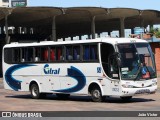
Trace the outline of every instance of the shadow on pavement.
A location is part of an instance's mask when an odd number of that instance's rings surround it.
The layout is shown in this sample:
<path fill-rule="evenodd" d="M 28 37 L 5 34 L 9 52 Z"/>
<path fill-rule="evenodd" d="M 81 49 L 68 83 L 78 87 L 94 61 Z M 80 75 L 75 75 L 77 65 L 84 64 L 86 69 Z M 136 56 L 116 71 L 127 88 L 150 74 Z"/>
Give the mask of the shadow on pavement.
<path fill-rule="evenodd" d="M 70 101 L 85 102 L 92 102 L 91 97 L 89 96 L 70 96 L 69 98 L 65 99 L 61 99 L 59 98 L 55 95 L 47 95 L 45 98 L 41 99 L 33 99 L 36 100 L 47 100 L 45 101 L 51 100 L 66 101 Z M 121 99 L 120 98 L 106 97 L 106 100 L 102 103 L 119 103 L 117 104 L 122 103 L 129 103 L 144 102 L 148 102 L 155 101 L 154 99 L 138 98 L 133 98 L 129 101 L 124 101 Z M 26 99 L 32 99 L 31 96 L 32 95 L 27 94 L 29 95 L 18 95 L 6 96 L 7 98 L 11 98 Z"/>

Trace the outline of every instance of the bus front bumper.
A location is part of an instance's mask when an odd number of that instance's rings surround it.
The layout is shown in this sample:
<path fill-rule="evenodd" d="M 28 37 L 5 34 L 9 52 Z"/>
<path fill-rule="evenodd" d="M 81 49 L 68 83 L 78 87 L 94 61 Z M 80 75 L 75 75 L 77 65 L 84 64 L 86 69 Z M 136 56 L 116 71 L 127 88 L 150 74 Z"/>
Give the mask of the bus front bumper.
<path fill-rule="evenodd" d="M 152 87 L 138 88 L 123 88 L 121 92 L 121 96 L 135 96 L 145 94 L 149 94 L 147 95 L 156 93 L 157 90 L 157 86 L 152 86 Z"/>

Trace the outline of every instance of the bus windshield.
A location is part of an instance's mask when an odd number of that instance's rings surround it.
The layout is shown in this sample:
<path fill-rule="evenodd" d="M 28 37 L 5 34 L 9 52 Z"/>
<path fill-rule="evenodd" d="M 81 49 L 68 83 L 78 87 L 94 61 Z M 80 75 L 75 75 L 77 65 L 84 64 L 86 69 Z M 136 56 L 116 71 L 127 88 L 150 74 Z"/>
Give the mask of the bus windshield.
<path fill-rule="evenodd" d="M 155 78 L 156 76 L 155 62 L 154 59 L 152 51 L 149 44 L 147 43 L 130 43 L 126 44 L 120 44 L 119 43 L 118 48 L 121 58 L 121 64 L 120 69 L 121 79 L 125 80 L 135 80 L 146 79 Z"/>

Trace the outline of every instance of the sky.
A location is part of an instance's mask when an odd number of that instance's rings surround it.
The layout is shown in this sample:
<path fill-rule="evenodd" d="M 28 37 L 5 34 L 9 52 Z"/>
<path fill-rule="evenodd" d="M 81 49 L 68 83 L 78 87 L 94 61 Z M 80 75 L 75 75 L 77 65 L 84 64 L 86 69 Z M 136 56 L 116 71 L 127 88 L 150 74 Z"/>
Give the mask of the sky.
<path fill-rule="evenodd" d="M 28 6 L 44 6 L 61 7 L 80 7 L 84 6 L 91 7 L 96 7 L 113 8 L 117 7 L 124 8 L 122 7 L 129 8 L 143 9 L 141 10 L 146 9 L 150 9 L 159 10 L 160 12 L 160 0 L 28 0 Z"/>

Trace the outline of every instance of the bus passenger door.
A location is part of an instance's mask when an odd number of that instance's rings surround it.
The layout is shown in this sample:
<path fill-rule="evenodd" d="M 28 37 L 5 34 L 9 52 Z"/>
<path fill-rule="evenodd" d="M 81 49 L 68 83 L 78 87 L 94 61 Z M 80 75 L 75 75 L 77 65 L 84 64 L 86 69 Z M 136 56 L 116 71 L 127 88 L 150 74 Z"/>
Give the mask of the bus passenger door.
<path fill-rule="evenodd" d="M 113 55 L 109 57 L 109 71 L 110 75 L 109 73 L 110 76 L 109 77 L 113 79 L 119 79 L 119 73 L 118 62 L 116 58 L 116 56 L 113 56 Z"/>
<path fill-rule="evenodd" d="M 111 82 L 111 86 L 110 84 L 111 88 L 112 95 L 118 95 L 120 91 L 120 83 L 119 85 L 120 81 L 119 72 L 119 67 L 117 57 L 116 55 L 113 55 L 109 57 L 109 68 L 110 78 L 112 79 Z"/>

